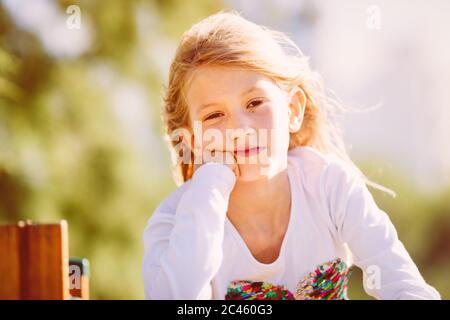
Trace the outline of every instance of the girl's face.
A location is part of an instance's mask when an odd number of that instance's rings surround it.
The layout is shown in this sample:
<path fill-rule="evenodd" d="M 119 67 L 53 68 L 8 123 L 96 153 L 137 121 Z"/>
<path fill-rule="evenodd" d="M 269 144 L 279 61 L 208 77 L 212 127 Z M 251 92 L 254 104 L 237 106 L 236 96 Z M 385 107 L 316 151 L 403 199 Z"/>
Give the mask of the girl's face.
<path fill-rule="evenodd" d="M 200 67 L 196 69 L 190 83 L 186 89 L 186 96 L 193 133 L 196 145 L 202 152 L 206 149 L 211 150 L 230 151 L 234 153 L 241 175 L 238 179 L 249 181 L 260 179 L 264 176 L 270 177 L 285 169 L 287 165 L 287 155 L 289 144 L 289 133 L 299 131 L 302 121 L 305 98 L 303 91 L 299 89 L 290 95 L 280 88 L 270 79 L 258 73 L 243 69 L 210 65 Z"/>

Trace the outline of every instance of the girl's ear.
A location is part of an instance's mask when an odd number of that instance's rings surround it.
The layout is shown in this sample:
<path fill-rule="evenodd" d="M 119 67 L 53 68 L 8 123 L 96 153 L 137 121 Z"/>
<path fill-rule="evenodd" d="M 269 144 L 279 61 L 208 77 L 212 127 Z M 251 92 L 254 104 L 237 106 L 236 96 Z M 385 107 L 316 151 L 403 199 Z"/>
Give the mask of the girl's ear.
<path fill-rule="evenodd" d="M 289 124 L 289 132 L 292 133 L 298 132 L 300 130 L 303 120 L 307 98 L 304 92 L 300 87 L 296 87 L 293 91 L 291 91 L 289 104 L 288 108 Z"/>

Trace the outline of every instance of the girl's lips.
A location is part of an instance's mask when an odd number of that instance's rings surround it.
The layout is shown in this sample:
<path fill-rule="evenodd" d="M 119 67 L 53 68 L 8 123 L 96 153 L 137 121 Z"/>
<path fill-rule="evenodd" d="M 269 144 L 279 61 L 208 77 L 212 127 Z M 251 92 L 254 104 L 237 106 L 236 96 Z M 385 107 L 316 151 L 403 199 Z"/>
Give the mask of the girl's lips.
<path fill-rule="evenodd" d="M 262 149 L 263 151 L 264 147 L 256 147 L 252 148 L 243 150 L 235 150 L 234 153 L 236 156 L 243 157 L 249 157 L 258 154 Z"/>

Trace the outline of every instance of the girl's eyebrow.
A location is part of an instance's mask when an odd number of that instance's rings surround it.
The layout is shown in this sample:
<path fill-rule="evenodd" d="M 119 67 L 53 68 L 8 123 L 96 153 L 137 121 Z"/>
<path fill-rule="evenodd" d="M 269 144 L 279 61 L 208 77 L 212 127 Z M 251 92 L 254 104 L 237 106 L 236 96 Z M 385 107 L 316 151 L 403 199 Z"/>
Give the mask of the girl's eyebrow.
<path fill-rule="evenodd" d="M 253 86 L 246 90 L 241 93 L 242 98 L 243 97 L 254 91 L 258 90 L 262 90 L 262 88 L 261 87 L 257 85 L 253 85 Z M 207 103 L 202 105 L 198 108 L 197 113 L 198 114 L 205 108 L 216 105 L 220 105 L 220 103 L 218 102 L 210 102 L 212 103 Z"/>

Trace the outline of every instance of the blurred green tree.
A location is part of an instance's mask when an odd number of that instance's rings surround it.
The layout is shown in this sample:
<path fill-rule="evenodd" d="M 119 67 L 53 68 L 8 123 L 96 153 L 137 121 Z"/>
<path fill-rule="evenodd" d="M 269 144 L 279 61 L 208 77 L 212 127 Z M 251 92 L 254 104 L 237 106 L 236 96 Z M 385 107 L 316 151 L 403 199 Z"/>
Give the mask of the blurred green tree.
<path fill-rule="evenodd" d="M 0 4 L 0 222 L 14 222 L 20 219 L 31 219 L 37 222 L 50 222 L 65 218 L 69 221 L 70 255 L 87 257 L 91 263 L 91 293 L 93 299 L 108 299 L 143 298 L 141 267 L 143 248 L 141 237 L 146 222 L 161 199 L 175 187 L 171 174 L 170 155 L 162 138 L 163 131 L 160 115 L 160 100 L 162 85 L 168 69 L 168 60 L 182 31 L 191 23 L 219 9 L 214 1 L 196 1 L 194 6 L 184 1 L 61 1 L 49 3 L 65 21 L 67 6 L 77 4 L 81 11 L 81 29 L 86 28 L 93 40 L 84 52 L 72 55 L 60 55 L 50 50 L 40 36 L 39 31 L 28 28 L 12 10 L 11 6 Z"/>

